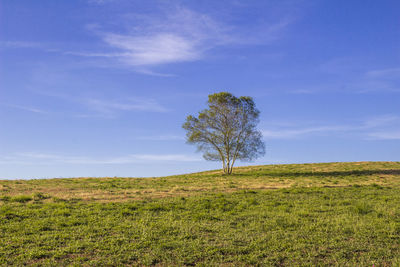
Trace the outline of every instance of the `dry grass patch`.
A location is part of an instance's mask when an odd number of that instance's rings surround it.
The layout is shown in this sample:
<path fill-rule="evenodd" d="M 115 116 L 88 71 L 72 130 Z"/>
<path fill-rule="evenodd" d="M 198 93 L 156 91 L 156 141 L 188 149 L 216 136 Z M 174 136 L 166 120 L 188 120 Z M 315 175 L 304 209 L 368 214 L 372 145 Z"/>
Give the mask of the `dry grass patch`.
<path fill-rule="evenodd" d="M 347 187 L 353 185 L 366 185 L 375 184 L 383 186 L 400 186 L 400 162 L 357 162 L 355 163 L 335 163 L 301 164 L 271 165 L 241 167 L 235 168 L 232 175 L 224 175 L 219 170 L 183 175 L 155 178 L 81 178 L 59 179 L 17 180 L 6 180 L 0 181 L 0 189 L 2 197 L 13 197 L 23 195 L 44 194 L 59 199 L 80 199 L 89 201 L 93 200 L 106 202 L 113 201 L 119 202 L 152 198 L 161 198 L 175 196 L 185 196 L 196 195 L 211 192 L 233 192 L 238 190 L 255 189 L 270 189 L 296 187 Z"/>

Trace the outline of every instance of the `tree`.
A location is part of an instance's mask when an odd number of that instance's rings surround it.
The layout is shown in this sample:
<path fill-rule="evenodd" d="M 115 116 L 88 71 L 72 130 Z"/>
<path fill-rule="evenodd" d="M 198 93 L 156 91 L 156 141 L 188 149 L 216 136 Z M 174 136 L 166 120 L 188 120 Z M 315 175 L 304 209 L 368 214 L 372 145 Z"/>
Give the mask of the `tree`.
<path fill-rule="evenodd" d="M 252 98 L 244 96 L 238 98 L 227 92 L 220 92 L 208 96 L 208 108 L 199 112 L 198 117 L 189 115 L 182 127 L 187 131 L 187 143 L 197 145 L 198 151 L 204 151 L 203 157 L 207 160 L 216 161 L 222 161 L 223 169 L 224 173 L 228 174 L 232 173 L 233 166 L 236 160 L 249 161 L 253 160 L 265 154 L 265 146 L 262 140 L 262 133 L 256 129 L 259 119 L 260 112 L 256 109 L 255 104 Z"/>

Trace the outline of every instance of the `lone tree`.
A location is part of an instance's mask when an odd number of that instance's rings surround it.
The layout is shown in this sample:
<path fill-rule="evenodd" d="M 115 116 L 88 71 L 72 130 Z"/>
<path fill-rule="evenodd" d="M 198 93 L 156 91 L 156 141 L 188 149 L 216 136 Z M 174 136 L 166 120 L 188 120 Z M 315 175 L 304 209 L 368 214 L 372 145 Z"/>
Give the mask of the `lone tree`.
<path fill-rule="evenodd" d="M 182 127 L 187 131 L 187 143 L 197 145 L 198 151 L 204 151 L 203 157 L 207 160 L 216 161 L 222 161 L 224 173 L 228 174 L 232 173 L 233 166 L 236 160 L 250 161 L 265 154 L 265 146 L 262 140 L 262 133 L 255 128 L 259 121 L 259 116 L 260 112 L 256 109 L 255 104 L 252 98 L 244 96 L 238 98 L 227 92 L 220 92 L 208 96 L 208 108 L 201 111 L 197 117 L 189 115 Z"/>

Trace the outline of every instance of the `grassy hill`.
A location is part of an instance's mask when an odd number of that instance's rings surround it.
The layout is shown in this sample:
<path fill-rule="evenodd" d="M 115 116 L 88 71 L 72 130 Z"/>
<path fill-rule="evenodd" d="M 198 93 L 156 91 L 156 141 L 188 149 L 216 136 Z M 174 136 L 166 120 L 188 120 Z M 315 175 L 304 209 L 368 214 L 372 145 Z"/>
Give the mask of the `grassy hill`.
<path fill-rule="evenodd" d="M 245 265 L 340 265 L 383 266 L 400 265 L 400 162 L 359 162 L 355 163 L 333 163 L 255 166 L 236 168 L 232 176 L 225 176 L 219 171 L 214 171 L 158 178 L 86 178 L 0 181 L 0 265 L 162 265 L 226 265 L 230 266 Z"/>

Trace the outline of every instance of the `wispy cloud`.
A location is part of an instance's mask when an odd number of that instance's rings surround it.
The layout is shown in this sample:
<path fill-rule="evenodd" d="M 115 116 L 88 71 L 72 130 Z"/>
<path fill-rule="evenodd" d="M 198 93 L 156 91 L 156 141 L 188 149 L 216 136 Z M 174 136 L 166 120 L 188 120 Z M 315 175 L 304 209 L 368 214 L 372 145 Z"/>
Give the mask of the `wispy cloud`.
<path fill-rule="evenodd" d="M 135 15 L 127 16 L 127 20 L 135 26 L 124 34 L 112 32 L 102 31 L 95 27 L 95 31 L 107 45 L 116 50 L 118 52 L 106 53 L 75 53 L 75 55 L 101 57 L 112 57 L 127 65 L 135 67 L 139 70 L 143 70 L 143 67 L 172 63 L 194 61 L 202 58 L 204 51 L 216 46 L 229 42 L 231 38 L 222 24 L 218 23 L 208 15 L 198 13 L 183 7 L 169 7 L 168 10 L 161 10 L 161 12 L 155 15 Z M 153 74 L 153 72 L 149 72 L 141 71 L 147 74 Z"/>
<path fill-rule="evenodd" d="M 19 153 L 9 156 L 0 156 L 0 164 L 20 164 L 31 165 L 38 164 L 42 165 L 65 164 L 97 165 L 118 164 L 148 163 L 159 162 L 194 162 L 203 160 L 199 157 L 195 157 L 191 155 L 179 154 L 132 154 L 119 157 L 103 158 L 99 158 L 80 156 L 68 156 L 64 155 L 29 152 L 24 153 Z"/>
<path fill-rule="evenodd" d="M 151 135 L 149 136 L 141 136 L 134 138 L 137 140 L 154 141 L 168 141 L 179 140 L 183 140 L 185 139 L 184 136 L 176 135 Z"/>
<path fill-rule="evenodd" d="M 40 42 L 30 41 L 22 41 L 19 40 L 15 41 L 0 41 L 0 49 L 34 49 L 43 51 L 51 53 L 60 53 L 65 50 L 60 48 L 61 44 L 59 43 Z"/>
<path fill-rule="evenodd" d="M 4 106 L 16 109 L 18 109 L 30 112 L 37 113 L 41 113 L 43 114 L 48 112 L 44 111 L 41 109 L 36 108 L 28 106 L 24 106 L 11 104 L 4 104 Z"/>
<path fill-rule="evenodd" d="M 357 88 L 359 93 L 365 93 L 381 91 L 392 92 L 400 92 L 400 68 L 386 68 L 384 69 L 379 69 L 367 71 L 356 81 L 351 84 L 353 87 Z"/>
<path fill-rule="evenodd" d="M 73 95 L 60 92 L 37 90 L 34 93 L 53 98 L 67 102 L 70 105 L 75 105 L 74 112 L 67 111 L 67 115 L 83 118 L 91 118 L 95 117 L 100 118 L 115 118 L 123 113 L 130 112 L 151 112 L 162 113 L 169 112 L 170 110 L 153 98 L 128 95 L 124 97 L 120 96 L 111 97 L 87 96 L 88 92 L 84 95 L 77 93 Z M 22 109 L 33 112 L 48 113 L 42 110 L 34 108 L 22 106 L 10 105 L 12 107 Z M 93 91 L 90 95 L 96 95 Z"/>
<path fill-rule="evenodd" d="M 137 37 L 112 34 L 106 34 L 104 37 L 105 42 L 112 46 L 120 49 L 125 52 L 118 56 L 126 64 L 134 66 L 154 65 L 177 62 L 193 61 L 199 59 L 201 56 L 201 51 L 197 46 L 196 40 L 191 39 L 172 33 L 159 33 L 151 36 L 141 36 Z"/>
<path fill-rule="evenodd" d="M 388 68 L 384 69 L 381 69 L 368 71 L 366 74 L 367 76 L 375 78 L 383 78 L 381 77 L 388 78 L 393 78 L 400 79 L 400 68 Z"/>
<path fill-rule="evenodd" d="M 400 67 L 378 68 L 373 67 L 370 62 L 365 62 L 365 60 L 351 57 L 341 57 L 331 59 L 319 65 L 316 70 L 317 71 L 321 72 L 321 75 L 327 75 L 327 79 L 336 78 L 327 84 L 326 79 L 322 79 L 322 84 L 317 83 L 308 85 L 307 88 L 302 88 L 290 91 L 290 93 L 299 94 L 327 93 L 327 91 L 331 91 L 347 92 L 359 94 L 364 94 L 380 92 L 395 93 L 400 92 Z"/>
<path fill-rule="evenodd" d="M 90 57 L 102 57 L 115 59 L 141 73 L 152 75 L 160 75 L 159 73 L 149 70 L 155 66 L 174 63 L 195 61 L 203 59 L 211 49 L 220 46 L 233 45 L 264 44 L 278 39 L 285 28 L 293 22 L 294 18 L 290 16 L 285 16 L 267 24 L 263 23 L 256 28 L 252 29 L 248 27 L 235 26 L 221 19 L 217 19 L 210 14 L 201 13 L 179 5 L 171 5 L 167 7 L 157 7 L 155 12 L 148 14 L 134 14 L 124 15 L 124 24 L 128 25 L 124 31 L 117 32 L 103 29 L 101 26 L 92 24 L 86 28 L 98 35 L 101 39 L 113 51 L 103 52 L 88 51 L 84 52 L 68 51 L 67 54 Z"/>
<path fill-rule="evenodd" d="M 388 114 L 384 115 L 371 117 L 363 122 L 363 126 L 361 127 L 367 128 L 371 128 L 385 126 L 390 125 L 394 126 L 399 125 L 400 121 L 400 117 L 392 114 Z"/>
<path fill-rule="evenodd" d="M 320 70 L 326 73 L 333 74 L 340 77 L 341 83 L 335 87 L 336 89 L 349 91 L 357 93 L 386 92 L 400 92 L 399 82 L 400 82 L 400 67 L 373 69 L 371 71 L 371 67 L 367 67 L 365 62 L 359 60 L 354 58 L 336 58 L 338 59 L 333 59 L 321 65 Z M 325 85 L 324 88 L 329 89 Z"/>
<path fill-rule="evenodd" d="M 235 18 L 235 12 L 229 15 L 229 8 L 223 11 L 195 10 L 174 2 L 165 3 L 156 2 L 151 10 L 147 12 L 143 11 L 135 13 L 129 13 L 125 10 L 115 11 L 110 15 L 114 22 L 109 24 L 103 20 L 97 23 L 92 22 L 85 25 L 87 30 L 98 37 L 100 42 L 90 45 L 91 49 L 65 49 L 65 44 L 45 44 L 36 42 L 20 41 L 6 41 L 0 42 L 0 47 L 17 48 L 40 48 L 49 52 L 56 52 L 71 56 L 103 58 L 105 60 L 96 60 L 96 67 L 127 67 L 131 70 L 148 75 L 163 76 L 174 76 L 170 74 L 160 73 L 154 70 L 156 66 L 175 63 L 190 62 L 202 60 L 206 58 L 211 50 L 218 47 L 245 45 L 265 45 L 280 39 L 288 26 L 296 20 L 289 8 L 275 8 L 281 12 L 271 12 L 273 19 L 258 20 L 253 26 L 246 23 L 238 23 Z M 87 3 L 98 5 L 98 8 L 107 8 L 105 4 L 120 0 L 87 0 Z M 127 2 L 126 6 L 136 5 Z"/>
<path fill-rule="evenodd" d="M 167 161 L 186 162 L 201 161 L 202 159 L 201 157 L 197 157 L 189 155 L 179 154 L 156 155 L 152 154 L 142 154 L 140 155 L 131 155 L 134 159 L 144 161 L 151 161 L 149 162 L 156 161 Z"/>
<path fill-rule="evenodd" d="M 334 125 L 332 126 L 325 126 L 307 127 L 303 128 L 281 129 L 273 129 L 263 130 L 262 133 L 265 139 L 291 139 L 298 138 L 318 133 L 320 134 L 332 132 L 343 131 L 344 131 L 350 128 L 347 126 Z"/>
<path fill-rule="evenodd" d="M 369 133 L 367 139 L 376 140 L 400 140 L 400 129 L 396 130 L 398 131 L 390 131 L 382 132 L 384 131 L 373 132 Z"/>
<path fill-rule="evenodd" d="M 343 134 L 349 134 L 357 136 L 362 139 L 367 140 L 376 140 L 399 139 L 400 135 L 400 117 L 393 115 L 385 115 L 381 116 L 373 117 L 352 125 L 319 125 L 308 127 L 294 126 L 290 127 L 286 126 L 261 130 L 265 139 L 294 139 L 305 138 L 318 135 Z"/>
<path fill-rule="evenodd" d="M 38 42 L 22 41 L 0 41 L 0 47 L 13 48 L 38 48 L 43 47 L 43 44 Z"/>
<path fill-rule="evenodd" d="M 109 3 L 115 2 L 115 0 L 88 0 L 88 3 L 91 4 L 101 5 Z"/>
<path fill-rule="evenodd" d="M 90 98 L 86 99 L 79 100 L 90 109 L 102 115 L 109 116 L 115 116 L 118 111 L 136 111 L 159 112 L 167 112 L 168 110 L 153 99 L 145 98 L 129 98 L 123 101 L 109 100 L 99 99 L 94 98 Z"/>
<path fill-rule="evenodd" d="M 370 140 L 396 140 L 400 139 L 400 117 L 393 115 L 387 115 L 383 116 L 371 118 L 365 122 L 363 126 L 366 130 L 364 134 L 365 139 Z"/>

